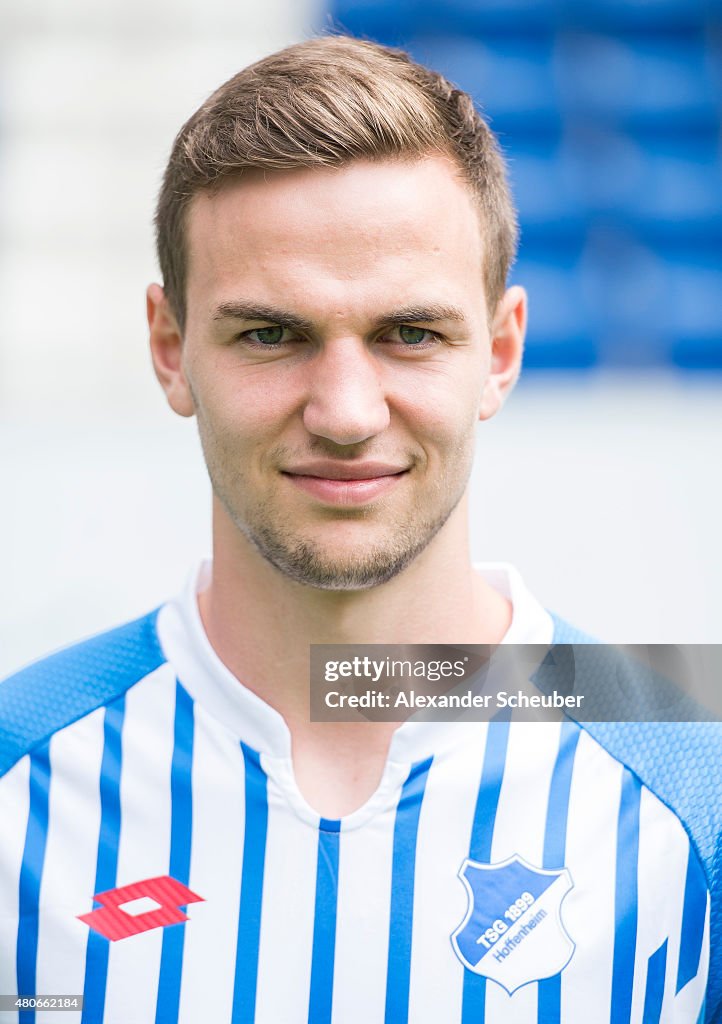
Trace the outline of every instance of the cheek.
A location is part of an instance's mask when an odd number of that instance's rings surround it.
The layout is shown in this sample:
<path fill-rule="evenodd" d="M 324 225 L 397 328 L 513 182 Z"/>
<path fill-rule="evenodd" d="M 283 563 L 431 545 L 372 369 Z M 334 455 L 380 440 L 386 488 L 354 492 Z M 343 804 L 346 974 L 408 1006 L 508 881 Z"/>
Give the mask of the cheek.
<path fill-rule="evenodd" d="M 407 423 L 423 434 L 430 442 L 445 447 L 450 445 L 461 446 L 467 437 L 472 444 L 478 419 L 483 381 L 483 374 L 479 365 L 469 366 L 466 373 L 438 370 L 415 382 L 414 386 L 408 390 L 399 404 L 399 409 Z"/>
<path fill-rule="evenodd" d="M 214 467 L 216 475 L 246 478 L 264 463 L 266 454 L 273 449 L 277 432 L 272 423 L 267 423 L 261 415 L 255 415 L 247 403 L 235 404 L 226 403 L 220 408 L 204 409 L 198 413 L 198 431 L 209 468 Z"/>
<path fill-rule="evenodd" d="M 215 485 L 226 491 L 229 486 L 237 486 L 248 477 L 256 450 L 268 448 L 263 420 L 255 408 L 236 391 L 230 393 L 216 386 L 211 393 L 204 393 L 200 396 L 196 406 L 197 427 L 208 470 Z"/>
<path fill-rule="evenodd" d="M 191 374 L 193 395 L 200 429 L 222 441 L 226 439 L 242 444 L 245 438 L 250 442 L 273 433 L 284 420 L 290 406 L 289 388 L 284 385 L 278 374 L 269 374 L 266 367 L 240 367 L 232 361 L 216 360 L 214 366 L 204 366 L 201 373 Z"/>

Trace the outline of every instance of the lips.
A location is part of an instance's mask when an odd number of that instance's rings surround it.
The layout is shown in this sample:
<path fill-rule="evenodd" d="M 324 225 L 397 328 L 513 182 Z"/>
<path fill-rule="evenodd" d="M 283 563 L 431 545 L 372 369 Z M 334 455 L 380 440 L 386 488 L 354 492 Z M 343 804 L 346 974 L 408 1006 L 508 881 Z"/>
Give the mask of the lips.
<path fill-rule="evenodd" d="M 347 506 L 362 505 L 387 494 L 396 487 L 408 472 L 408 467 L 378 462 L 368 462 L 355 464 L 347 462 L 317 461 L 283 471 L 283 475 L 297 488 L 326 505 Z"/>
<path fill-rule="evenodd" d="M 301 466 L 290 468 L 284 471 L 287 475 L 295 476 L 314 477 L 322 479 L 339 480 L 366 480 L 397 475 L 406 471 L 409 467 L 377 462 L 368 462 L 360 463 L 340 462 L 327 460 L 306 463 Z"/>

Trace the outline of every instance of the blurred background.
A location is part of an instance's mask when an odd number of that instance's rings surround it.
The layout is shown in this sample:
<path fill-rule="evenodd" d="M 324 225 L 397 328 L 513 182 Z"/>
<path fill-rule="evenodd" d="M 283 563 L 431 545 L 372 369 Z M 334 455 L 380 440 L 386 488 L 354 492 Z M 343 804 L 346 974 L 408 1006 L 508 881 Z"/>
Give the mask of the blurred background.
<path fill-rule="evenodd" d="M 209 551 L 209 490 L 193 425 L 167 411 L 147 356 L 143 288 L 158 277 L 151 226 L 155 196 L 173 137 L 179 126 L 216 86 L 247 63 L 290 42 L 333 28 L 406 48 L 472 93 L 497 133 L 509 162 L 522 228 L 522 247 L 511 278 L 529 290 L 531 318 L 524 377 L 502 416 L 481 428 L 473 488 L 473 557 L 513 562 L 546 605 L 607 641 L 630 643 L 722 643 L 722 139 L 722 0 L 333 0 L 268 0 L 263 4 L 210 0 L 7 0 L 0 13 L 0 675 L 64 643 L 142 613 L 177 591 L 196 560 Z"/>

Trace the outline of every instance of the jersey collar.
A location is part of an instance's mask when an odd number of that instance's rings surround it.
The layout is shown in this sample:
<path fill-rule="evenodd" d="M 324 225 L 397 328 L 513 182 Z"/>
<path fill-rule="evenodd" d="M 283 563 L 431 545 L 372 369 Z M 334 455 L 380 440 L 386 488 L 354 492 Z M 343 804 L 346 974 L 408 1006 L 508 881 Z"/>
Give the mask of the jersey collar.
<path fill-rule="evenodd" d="M 192 573 L 182 594 L 161 608 L 157 625 L 159 640 L 166 656 L 184 687 L 195 700 L 238 737 L 258 751 L 277 757 L 291 759 L 290 733 L 282 716 L 235 677 L 216 654 L 205 632 L 198 607 L 198 593 L 206 586 L 210 576 L 210 562 L 205 562 Z M 475 564 L 474 570 L 512 603 L 512 622 L 501 643 L 534 644 L 552 644 L 553 622 L 551 616 L 528 590 L 516 569 L 505 563 Z M 449 744 L 459 742 L 464 734 L 474 728 L 478 733 L 478 723 L 440 722 L 417 722 L 410 720 L 401 725 L 393 737 L 389 759 L 409 763 L 430 756 Z"/>

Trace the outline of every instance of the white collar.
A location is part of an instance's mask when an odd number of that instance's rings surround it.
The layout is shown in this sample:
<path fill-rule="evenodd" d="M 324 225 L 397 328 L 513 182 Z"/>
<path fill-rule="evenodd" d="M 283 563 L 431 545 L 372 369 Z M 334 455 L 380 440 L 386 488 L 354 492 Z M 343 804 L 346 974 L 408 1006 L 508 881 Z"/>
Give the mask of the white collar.
<path fill-rule="evenodd" d="M 273 756 L 291 760 L 290 734 L 284 718 L 238 680 L 223 663 L 211 645 L 201 621 L 197 597 L 210 578 L 210 562 L 205 562 L 190 575 L 183 593 L 162 607 L 158 617 L 158 636 L 167 659 L 190 696 L 238 737 L 255 749 Z M 536 644 L 552 644 L 553 623 L 550 615 L 529 591 L 516 569 L 505 563 L 482 563 L 473 566 L 487 582 L 512 603 L 512 622 L 501 643 Z M 398 727 L 393 739 L 389 760 L 409 762 L 428 756 L 459 734 L 458 729 L 470 728 L 468 723 L 409 722 Z"/>

